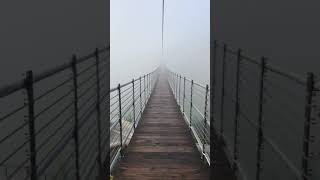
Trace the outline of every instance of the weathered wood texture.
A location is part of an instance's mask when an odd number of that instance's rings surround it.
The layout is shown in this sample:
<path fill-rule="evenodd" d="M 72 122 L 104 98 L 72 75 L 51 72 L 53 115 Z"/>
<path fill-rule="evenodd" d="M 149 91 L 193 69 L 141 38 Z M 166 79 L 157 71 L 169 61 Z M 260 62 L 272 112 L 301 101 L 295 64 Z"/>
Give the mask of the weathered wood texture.
<path fill-rule="evenodd" d="M 174 99 L 172 92 L 171 92 L 165 75 L 161 75 L 144 113 L 141 121 L 137 128 L 129 145 L 125 151 L 125 155 L 114 169 L 113 175 L 115 180 L 169 180 L 167 179 L 205 180 L 209 179 L 209 167 L 200 159 L 200 155 L 193 140 L 188 127 L 183 118 Z"/>

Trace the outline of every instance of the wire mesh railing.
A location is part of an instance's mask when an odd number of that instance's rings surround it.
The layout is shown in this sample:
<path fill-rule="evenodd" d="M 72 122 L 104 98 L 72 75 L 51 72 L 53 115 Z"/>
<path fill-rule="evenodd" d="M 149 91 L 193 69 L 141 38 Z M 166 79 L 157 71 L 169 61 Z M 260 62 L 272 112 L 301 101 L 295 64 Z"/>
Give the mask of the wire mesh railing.
<path fill-rule="evenodd" d="M 73 56 L 71 61 L 55 68 L 39 73 L 33 73 L 33 71 L 27 71 L 23 80 L 16 82 L 11 85 L 0 88 L 0 105 L 1 109 L 0 116 L 0 179 L 8 180 L 13 179 L 29 179 L 33 180 L 44 179 L 87 179 L 91 179 L 102 176 L 103 169 L 110 167 L 104 167 L 103 162 L 105 159 L 109 159 L 109 154 L 102 154 L 109 148 L 102 148 L 101 144 L 102 140 L 108 137 L 102 137 L 102 132 L 107 126 L 109 120 L 104 118 L 102 114 L 107 114 L 109 106 L 108 96 L 109 90 L 109 48 L 95 49 L 94 52 L 82 57 Z"/>
<path fill-rule="evenodd" d="M 293 73 L 286 72 L 269 63 L 269 62 L 264 56 L 259 60 L 246 56 L 241 49 L 235 50 L 222 43 L 215 41 L 213 53 L 213 72 L 214 74 L 212 94 L 214 95 L 212 104 L 213 108 L 213 127 L 216 132 L 225 146 L 224 148 L 232 168 L 238 179 L 253 179 L 257 180 L 264 179 L 298 179 L 305 180 L 315 178 L 313 171 L 317 152 L 315 150 L 317 122 L 315 120 L 315 98 L 317 94 L 317 89 L 314 84 L 314 74 L 309 72 L 305 79 Z"/>
<path fill-rule="evenodd" d="M 35 74 L 31 71 L 26 72 L 24 79 L 0 89 L 0 178 L 5 180 L 14 179 L 66 179 L 95 178 L 102 175 L 108 161 L 113 166 L 129 142 L 146 106 L 159 74 L 159 69 L 115 88 L 109 89 L 108 64 L 109 48 L 103 48 L 83 57 L 73 56 L 72 61 L 39 74 Z M 316 170 L 320 158 L 319 147 L 319 118 L 318 114 L 319 88 L 315 86 L 315 74 L 309 73 L 304 79 L 293 73 L 286 72 L 272 65 L 263 57 L 259 60 L 248 57 L 240 49 L 236 50 L 215 41 L 214 48 L 214 87 L 204 86 L 173 72 L 169 71 L 168 82 L 182 113 L 194 136 L 203 158 L 210 164 L 210 119 L 213 119 L 212 127 L 219 135 L 232 168 L 239 179 L 291 179 L 312 180 L 320 176 Z M 213 116 L 209 112 L 211 99 L 215 100 L 211 102 Z M 210 98 L 210 89 L 214 96 Z"/>
<path fill-rule="evenodd" d="M 112 170 L 116 163 L 119 158 L 123 156 L 124 150 L 129 143 L 133 135 L 134 131 L 138 124 L 142 116 L 149 99 L 158 80 L 159 74 L 159 67 L 157 69 L 149 73 L 131 81 L 126 83 L 110 90 L 110 165 L 110 170 Z"/>
<path fill-rule="evenodd" d="M 168 82 L 172 91 L 176 101 L 180 108 L 180 110 L 183 116 L 190 128 L 193 136 L 195 138 L 198 149 L 202 155 L 201 158 L 204 159 L 210 166 L 210 112 L 210 97 L 209 90 L 210 90 L 208 85 L 202 85 L 178 74 L 168 70 Z"/>
<path fill-rule="evenodd" d="M 109 68 L 109 48 L 97 49 L 92 53 L 79 59 L 75 54 L 70 62 L 36 75 L 31 71 L 27 72 L 23 80 L 0 89 L 0 104 L 1 108 L 0 121 L 0 179 L 8 180 L 13 179 L 29 179 L 33 180 L 44 179 L 94 179 L 98 177 L 107 177 L 106 168 L 112 168 L 118 157 L 129 142 L 146 106 L 158 77 L 158 69 L 129 82 L 110 89 L 108 72 Z M 110 162 L 112 166 L 107 166 Z"/>

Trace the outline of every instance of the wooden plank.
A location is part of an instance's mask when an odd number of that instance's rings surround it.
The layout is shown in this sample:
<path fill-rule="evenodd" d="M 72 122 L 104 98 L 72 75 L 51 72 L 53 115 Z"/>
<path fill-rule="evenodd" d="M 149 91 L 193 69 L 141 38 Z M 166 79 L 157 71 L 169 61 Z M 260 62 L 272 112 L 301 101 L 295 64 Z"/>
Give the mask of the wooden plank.
<path fill-rule="evenodd" d="M 112 172 L 115 180 L 124 180 L 128 179 L 133 180 L 154 180 L 181 179 L 204 180 L 209 179 L 209 167 L 200 158 L 200 154 L 195 145 L 190 132 L 189 128 L 184 121 L 172 94 L 169 87 L 166 77 L 162 75 L 150 99 L 145 111 L 129 145 L 125 151 L 125 157 L 116 165 L 114 172 Z"/>

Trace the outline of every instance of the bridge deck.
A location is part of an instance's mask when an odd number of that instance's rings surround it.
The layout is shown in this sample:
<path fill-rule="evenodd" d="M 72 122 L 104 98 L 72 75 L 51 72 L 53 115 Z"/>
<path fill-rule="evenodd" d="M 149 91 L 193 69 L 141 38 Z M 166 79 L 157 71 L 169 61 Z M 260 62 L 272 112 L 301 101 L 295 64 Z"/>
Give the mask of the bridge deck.
<path fill-rule="evenodd" d="M 139 125 L 138 126 L 129 145 L 125 151 L 125 156 L 117 165 L 113 174 L 115 180 L 119 179 L 124 180 L 128 179 L 132 180 L 137 179 L 141 180 L 148 179 L 152 180 L 165 179 L 194 179 L 204 180 L 209 179 L 209 169 L 205 163 L 200 159 L 200 155 L 193 140 L 188 127 L 179 111 L 178 107 L 164 75 L 161 75 L 158 83 L 150 99 Z"/>

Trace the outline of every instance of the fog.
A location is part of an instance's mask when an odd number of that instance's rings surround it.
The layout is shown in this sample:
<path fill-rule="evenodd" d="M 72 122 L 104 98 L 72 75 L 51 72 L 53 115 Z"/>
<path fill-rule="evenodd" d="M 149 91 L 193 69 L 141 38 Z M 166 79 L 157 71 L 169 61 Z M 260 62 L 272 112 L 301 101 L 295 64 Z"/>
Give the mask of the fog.
<path fill-rule="evenodd" d="M 208 84 L 210 80 L 209 73 L 211 72 L 209 67 L 210 63 L 209 59 L 210 55 L 210 0 L 177 0 L 175 1 L 167 1 L 166 4 L 164 43 L 165 48 L 164 55 L 165 62 L 170 69 L 193 80 L 202 84 Z"/>
<path fill-rule="evenodd" d="M 129 1 L 131 0 L 111 0 L 111 59 L 110 64 L 111 72 L 111 87 L 115 86 L 119 83 L 129 82 L 132 78 L 136 78 L 153 70 L 162 62 L 166 65 L 169 69 L 196 81 L 204 84 L 209 82 L 209 39 L 210 41 L 209 16 L 210 11 L 209 4 L 209 0 L 203 0 L 199 1 L 191 0 L 185 0 L 165 1 L 164 45 L 164 53 L 162 56 L 161 39 L 162 5 L 162 0 L 153 1 L 145 0 Z"/>

